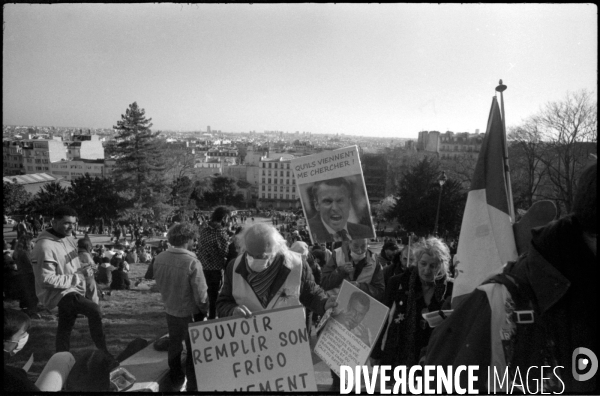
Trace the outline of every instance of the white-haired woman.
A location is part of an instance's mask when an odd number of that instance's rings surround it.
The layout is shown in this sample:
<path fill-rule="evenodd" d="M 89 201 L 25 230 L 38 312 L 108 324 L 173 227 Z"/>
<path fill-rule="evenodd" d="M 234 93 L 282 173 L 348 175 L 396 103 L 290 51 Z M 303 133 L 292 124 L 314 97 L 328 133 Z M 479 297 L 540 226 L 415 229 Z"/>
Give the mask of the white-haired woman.
<path fill-rule="evenodd" d="M 271 224 L 259 223 L 246 228 L 239 234 L 238 241 L 240 248 L 240 253 L 237 258 L 229 263 L 225 271 L 224 283 L 217 301 L 218 317 L 237 316 L 244 316 L 249 317 L 254 312 L 288 306 L 302 305 L 322 315 L 326 309 L 335 306 L 335 299 L 329 299 L 321 288 L 315 283 L 312 273 L 307 263 L 303 261 L 301 255 L 289 250 L 285 240 Z"/>
<path fill-rule="evenodd" d="M 431 237 L 421 240 L 415 247 L 416 266 L 410 266 L 405 273 L 392 277 L 387 285 L 384 302 L 390 309 L 391 314 L 379 340 L 375 347 L 371 356 L 375 359 L 381 359 L 380 364 L 396 366 L 405 365 L 409 367 L 418 363 L 420 353 L 422 348 L 427 346 L 432 330 L 422 316 L 423 313 L 437 311 L 451 300 L 453 281 L 449 275 L 449 268 L 450 254 L 448 247 L 438 238 Z"/>

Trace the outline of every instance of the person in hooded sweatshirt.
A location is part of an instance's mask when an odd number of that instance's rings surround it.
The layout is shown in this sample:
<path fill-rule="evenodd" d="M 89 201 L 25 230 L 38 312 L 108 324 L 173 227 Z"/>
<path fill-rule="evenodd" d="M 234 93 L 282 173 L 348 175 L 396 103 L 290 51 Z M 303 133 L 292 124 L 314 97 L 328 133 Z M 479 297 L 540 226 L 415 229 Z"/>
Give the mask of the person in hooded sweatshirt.
<path fill-rule="evenodd" d="M 52 227 L 42 232 L 39 237 L 32 253 L 32 264 L 34 271 L 36 293 L 40 302 L 46 309 L 51 310 L 58 306 L 58 327 L 56 333 L 56 352 L 70 351 L 70 336 L 78 315 L 81 314 L 87 317 L 92 340 L 98 349 L 108 352 L 102 321 L 101 307 L 86 297 L 86 285 L 93 277 L 93 270 L 90 265 L 82 270 L 78 252 L 77 239 L 70 236 L 77 219 L 77 214 L 71 207 L 59 207 L 54 214 Z"/>

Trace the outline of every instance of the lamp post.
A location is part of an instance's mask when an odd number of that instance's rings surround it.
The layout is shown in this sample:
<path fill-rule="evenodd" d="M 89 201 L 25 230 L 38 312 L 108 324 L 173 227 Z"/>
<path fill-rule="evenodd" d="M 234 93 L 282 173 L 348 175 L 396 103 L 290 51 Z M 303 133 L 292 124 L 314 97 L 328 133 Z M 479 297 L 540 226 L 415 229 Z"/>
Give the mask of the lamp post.
<path fill-rule="evenodd" d="M 435 223 L 433 234 L 437 236 L 438 227 L 439 213 L 440 211 L 441 201 L 443 186 L 447 180 L 447 176 L 445 175 L 445 171 L 442 171 L 441 175 L 440 176 L 437 180 L 440 186 L 439 198 L 437 208 Z"/>

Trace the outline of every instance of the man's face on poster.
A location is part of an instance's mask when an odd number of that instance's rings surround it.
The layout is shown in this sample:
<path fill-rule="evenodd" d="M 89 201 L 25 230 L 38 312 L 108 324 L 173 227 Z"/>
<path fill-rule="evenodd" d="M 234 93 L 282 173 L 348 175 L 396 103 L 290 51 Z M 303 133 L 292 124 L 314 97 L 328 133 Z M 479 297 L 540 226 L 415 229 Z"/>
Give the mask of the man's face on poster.
<path fill-rule="evenodd" d="M 350 213 L 351 205 L 350 192 L 346 186 L 333 186 L 322 184 L 318 187 L 315 199 L 315 207 L 320 214 L 323 221 L 336 232 L 343 229 L 346 225 Z"/>
<path fill-rule="evenodd" d="M 352 330 L 362 322 L 368 311 L 369 307 L 360 303 L 358 300 L 351 300 L 346 310 L 343 315 L 340 315 L 339 321 L 343 325 L 350 330 Z"/>

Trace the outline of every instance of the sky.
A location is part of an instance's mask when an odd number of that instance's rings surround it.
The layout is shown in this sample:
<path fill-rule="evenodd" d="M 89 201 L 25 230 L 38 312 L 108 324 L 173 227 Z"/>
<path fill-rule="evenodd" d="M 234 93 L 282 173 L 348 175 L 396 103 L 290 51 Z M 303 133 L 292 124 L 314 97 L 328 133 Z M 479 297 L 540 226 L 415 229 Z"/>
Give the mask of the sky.
<path fill-rule="evenodd" d="M 493 94 L 500 78 L 509 87 L 504 93 L 507 126 L 517 125 L 548 102 L 562 100 L 568 91 L 589 90 L 597 93 L 598 41 L 598 6 L 585 4 L 251 4 L 4 4 L 2 124 L 11 125 L 112 128 L 134 101 L 153 119 L 153 130 L 203 131 L 207 129 L 237 132 L 274 130 L 413 138 L 422 130 L 465 132 L 485 131 Z"/>

